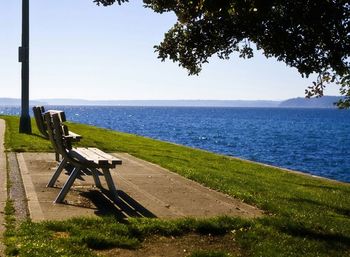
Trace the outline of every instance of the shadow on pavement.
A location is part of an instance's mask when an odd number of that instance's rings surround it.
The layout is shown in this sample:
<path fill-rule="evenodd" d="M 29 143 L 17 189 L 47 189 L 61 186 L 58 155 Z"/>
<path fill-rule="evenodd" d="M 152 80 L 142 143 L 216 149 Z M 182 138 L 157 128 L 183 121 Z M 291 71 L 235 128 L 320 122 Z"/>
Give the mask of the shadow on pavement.
<path fill-rule="evenodd" d="M 130 217 L 139 217 L 156 218 L 156 216 L 139 203 L 136 201 L 123 191 L 119 190 L 118 191 L 119 200 L 115 202 L 110 194 L 108 190 L 104 189 L 94 190 L 90 190 L 85 192 L 81 192 L 80 195 L 95 205 L 96 209 L 95 214 L 98 216 L 108 216 L 113 215 L 119 220 L 124 220 Z M 76 205 L 74 204 L 68 204 L 71 205 Z"/>

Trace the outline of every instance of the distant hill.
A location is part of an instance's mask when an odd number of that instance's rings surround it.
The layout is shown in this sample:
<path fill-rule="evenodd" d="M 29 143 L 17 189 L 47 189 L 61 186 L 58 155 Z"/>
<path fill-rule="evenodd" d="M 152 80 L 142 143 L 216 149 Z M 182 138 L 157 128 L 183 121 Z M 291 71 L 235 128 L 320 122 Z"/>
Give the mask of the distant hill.
<path fill-rule="evenodd" d="M 254 101 L 238 100 L 95 100 L 73 99 L 39 99 L 38 101 L 46 102 L 50 105 L 87 105 L 110 106 L 161 106 L 196 107 L 277 107 L 280 103 L 280 101 L 272 101 L 258 100 Z"/>
<path fill-rule="evenodd" d="M 335 108 L 334 103 L 338 101 L 342 97 L 334 96 L 323 96 L 325 97 L 308 99 L 300 97 L 286 100 L 284 101 L 252 100 L 96 100 L 74 99 L 39 99 L 30 101 L 30 105 L 55 105 L 53 106 L 62 105 L 70 105 L 74 106 L 78 105 L 97 106 L 158 106 L 191 107 L 239 107 L 272 108 L 279 108 L 277 107 L 286 108 Z M 20 99 L 10 98 L 0 98 L 0 106 L 20 106 L 21 102 Z"/>
<path fill-rule="evenodd" d="M 291 108 L 335 108 L 337 107 L 333 104 L 335 103 L 341 99 L 341 97 L 337 96 L 322 96 L 324 97 L 317 98 L 313 98 L 309 99 L 305 98 L 301 98 L 301 97 L 289 99 L 281 102 L 278 107 Z"/>
<path fill-rule="evenodd" d="M 163 106 L 186 107 L 266 107 L 277 107 L 280 103 L 280 101 L 256 100 L 257 101 L 252 100 L 246 101 L 248 100 L 96 100 L 74 99 L 39 99 L 30 101 L 30 105 L 52 105 L 56 106 L 65 105 L 78 106 L 76 105 L 93 106 Z M 0 106 L 20 106 L 21 102 L 20 99 L 8 98 L 0 98 Z"/>
<path fill-rule="evenodd" d="M 20 99 L 12 98 L 0 98 L 0 106 L 19 106 L 21 105 L 21 101 Z M 44 101 L 40 101 L 34 100 L 32 101 L 30 101 L 30 105 L 47 105 L 48 103 Z"/>

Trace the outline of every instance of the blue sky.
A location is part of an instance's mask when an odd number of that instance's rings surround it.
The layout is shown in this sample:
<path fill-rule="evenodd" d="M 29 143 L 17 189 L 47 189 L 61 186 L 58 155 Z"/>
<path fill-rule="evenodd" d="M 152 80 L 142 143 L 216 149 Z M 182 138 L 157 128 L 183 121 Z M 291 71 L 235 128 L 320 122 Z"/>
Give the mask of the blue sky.
<path fill-rule="evenodd" d="M 175 23 L 175 16 L 171 14 L 158 14 L 149 9 L 143 8 L 141 0 L 135 0 L 121 6 L 98 7 L 90 0 L 30 0 L 30 51 L 30 99 L 51 98 L 77 98 L 107 100 L 118 99 L 211 99 L 234 100 L 238 99 L 251 100 L 280 100 L 304 95 L 304 89 L 311 84 L 312 79 L 303 79 L 296 70 L 288 67 L 283 63 L 268 59 L 257 52 L 255 59 L 245 60 L 233 56 L 229 61 L 220 60 L 215 57 L 204 68 L 199 76 L 188 76 L 187 71 L 171 61 L 160 62 L 152 47 L 161 41 L 165 32 Z M 17 55 L 21 37 L 21 0 L 0 1 L 0 97 L 20 98 L 20 66 Z M 338 95 L 338 89 L 334 85 L 325 92 L 330 95 Z"/>

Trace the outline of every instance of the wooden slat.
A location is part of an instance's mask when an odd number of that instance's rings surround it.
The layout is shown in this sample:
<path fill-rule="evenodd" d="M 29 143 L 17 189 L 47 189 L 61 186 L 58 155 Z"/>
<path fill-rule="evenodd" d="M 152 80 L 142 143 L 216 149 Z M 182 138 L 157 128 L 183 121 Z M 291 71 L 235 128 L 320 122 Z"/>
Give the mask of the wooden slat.
<path fill-rule="evenodd" d="M 79 154 L 88 161 L 90 162 L 94 162 L 94 163 L 98 164 L 98 160 L 97 162 L 93 157 L 89 155 L 89 152 L 87 152 L 87 148 L 74 148 L 75 152 Z"/>
<path fill-rule="evenodd" d="M 66 117 L 64 111 L 58 110 L 49 110 L 46 112 L 49 112 L 51 114 L 58 114 L 58 116 L 61 122 L 65 122 L 66 121 Z"/>
<path fill-rule="evenodd" d="M 48 135 L 46 126 L 44 121 L 43 114 L 44 108 L 41 106 L 35 106 L 32 108 L 34 115 L 35 119 L 38 129 L 43 136 L 47 138 L 48 138 Z"/>
<path fill-rule="evenodd" d="M 71 132 L 72 131 L 68 131 L 68 135 L 64 135 L 63 137 L 67 140 L 71 142 L 71 143 L 78 142 L 82 139 L 82 136 L 79 135 Z"/>
<path fill-rule="evenodd" d="M 119 159 L 114 156 L 111 155 L 104 152 L 97 148 L 88 148 L 88 149 L 104 158 L 110 161 L 112 163 L 110 164 L 116 165 L 120 165 L 122 164 L 122 160 Z"/>
<path fill-rule="evenodd" d="M 82 151 L 81 152 L 81 148 L 77 149 L 79 148 L 74 148 L 68 153 L 74 158 L 76 158 L 80 160 L 81 161 L 91 163 L 91 164 L 94 163 L 93 159 L 89 159 L 91 158 Z"/>
<path fill-rule="evenodd" d="M 90 160 L 99 165 L 107 165 L 109 164 L 108 159 L 101 157 L 103 156 L 98 155 L 91 151 L 87 148 L 76 148 L 75 150 L 79 153 L 84 154 L 84 157 L 88 160 Z"/>
<path fill-rule="evenodd" d="M 68 136 L 73 138 L 74 140 L 78 141 L 83 138 L 82 137 L 82 136 L 73 132 L 69 131 L 69 135 Z"/>
<path fill-rule="evenodd" d="M 87 149 L 89 152 L 90 156 L 94 156 L 94 158 L 96 158 L 99 162 L 99 164 L 106 164 L 110 165 L 115 166 L 111 161 L 109 158 L 107 158 L 104 156 L 93 151 L 92 152 L 90 148 L 87 148 Z M 101 152 L 103 153 L 102 150 Z"/>

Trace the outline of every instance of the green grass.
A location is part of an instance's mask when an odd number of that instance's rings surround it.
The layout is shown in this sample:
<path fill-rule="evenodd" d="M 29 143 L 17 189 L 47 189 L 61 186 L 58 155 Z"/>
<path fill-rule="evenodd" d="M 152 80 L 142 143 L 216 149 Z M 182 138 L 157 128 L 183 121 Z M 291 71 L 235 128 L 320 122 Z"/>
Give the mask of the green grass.
<path fill-rule="evenodd" d="M 201 228 L 208 233 L 234 231 L 236 239 L 244 254 L 248 256 L 350 256 L 350 184 L 340 183 L 287 172 L 279 169 L 173 144 L 132 135 L 79 124 L 69 124 L 69 129 L 84 136 L 80 144 L 86 146 L 94 146 L 109 152 L 127 152 L 142 159 L 150 161 L 209 187 L 228 194 L 248 203 L 253 204 L 264 210 L 267 215 L 259 219 L 247 221 L 242 230 L 242 221 L 231 217 L 229 222 L 218 222 L 209 221 Z M 18 134 L 18 118 L 11 116 L 0 116 L 6 120 L 7 126 L 5 138 L 5 147 L 10 151 L 52 151 L 50 143 L 42 138 L 33 124 L 33 135 Z M 147 233 L 156 234 L 160 231 L 170 231 L 169 234 L 178 233 L 188 233 L 194 230 L 199 233 L 199 229 L 182 225 L 184 221 L 163 222 L 154 219 L 134 220 L 127 224 L 123 224 L 128 230 L 133 228 L 136 222 L 143 230 L 135 229 L 130 245 L 136 246 Z M 91 242 L 97 242 L 104 247 L 112 247 L 116 246 L 114 239 L 104 234 L 101 240 L 85 238 L 83 244 L 86 249 L 94 248 Z M 18 233 L 23 233 L 16 237 L 15 244 L 20 244 L 26 235 L 26 228 L 21 228 Z M 51 223 L 30 223 L 30 228 L 45 226 Z M 95 224 L 103 224 L 104 219 L 90 221 Z M 154 228 L 163 224 L 164 229 Z M 226 253 L 212 253 L 221 255 Z"/>
<path fill-rule="evenodd" d="M 180 236 L 190 232 L 202 234 L 207 234 L 209 228 L 203 229 L 204 227 L 216 225 L 220 230 L 220 234 L 227 233 L 234 229 L 243 229 L 247 227 L 248 223 L 242 220 L 225 217 L 202 220 L 186 218 L 173 221 L 153 219 L 131 219 L 126 223 L 121 223 L 111 216 L 98 219 L 88 218 L 76 218 L 65 221 L 49 221 L 37 223 L 25 222 L 13 233 L 7 237 L 8 247 L 8 256 L 14 256 L 18 255 L 27 257 L 42 256 L 95 256 L 94 250 L 115 248 L 134 249 L 138 249 L 145 238 L 152 235 L 175 236 Z M 227 256 L 225 255 L 207 255 L 210 256 Z"/>

